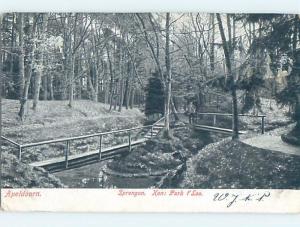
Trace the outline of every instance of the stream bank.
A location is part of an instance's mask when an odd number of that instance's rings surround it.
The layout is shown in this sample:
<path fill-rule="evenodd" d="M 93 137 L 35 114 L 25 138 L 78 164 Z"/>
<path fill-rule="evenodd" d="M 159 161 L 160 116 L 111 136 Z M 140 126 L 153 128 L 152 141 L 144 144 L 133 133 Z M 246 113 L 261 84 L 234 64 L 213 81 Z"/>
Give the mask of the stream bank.
<path fill-rule="evenodd" d="M 135 148 L 127 155 L 122 157 L 104 161 L 75 169 L 72 169 L 53 174 L 58 178 L 68 187 L 73 188 L 110 188 L 114 187 L 119 188 L 146 188 L 155 187 L 162 188 L 175 187 L 182 179 L 181 175 L 185 172 L 186 166 L 185 164 L 186 160 L 197 154 L 202 148 L 208 144 L 213 143 L 226 136 L 219 134 L 219 135 L 196 131 L 188 127 L 185 128 L 174 129 L 173 134 L 170 140 L 164 138 L 160 135 L 148 141 L 143 145 Z"/>

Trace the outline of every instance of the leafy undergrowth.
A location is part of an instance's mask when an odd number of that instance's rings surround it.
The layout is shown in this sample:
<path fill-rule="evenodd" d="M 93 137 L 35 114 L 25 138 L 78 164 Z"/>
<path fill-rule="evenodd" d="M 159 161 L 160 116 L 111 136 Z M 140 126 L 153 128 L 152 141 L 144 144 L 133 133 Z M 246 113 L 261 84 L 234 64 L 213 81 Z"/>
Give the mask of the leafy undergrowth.
<path fill-rule="evenodd" d="M 161 172 L 174 169 L 177 166 L 197 152 L 205 145 L 212 141 L 208 134 L 196 132 L 188 128 L 181 128 L 173 131 L 173 135 L 171 135 L 170 139 L 166 139 L 163 135 L 163 133 L 159 134 L 157 137 L 147 141 L 145 145 L 134 148 L 133 151 L 123 158 L 121 159 L 117 159 L 107 164 L 107 167 L 112 170 L 122 173 L 148 173 Z"/>
<path fill-rule="evenodd" d="M 20 121 L 17 114 L 19 105 L 18 101 L 14 100 L 4 100 L 3 105 L 3 135 L 21 144 L 29 143 L 68 137 L 84 135 L 139 126 L 143 120 L 143 115 L 139 110 L 135 109 L 129 110 L 123 109 L 122 112 L 114 111 L 108 111 L 109 107 L 107 105 L 86 100 L 82 100 L 74 101 L 73 108 L 69 108 L 66 101 L 40 101 L 38 108 L 35 112 L 31 108 L 27 108 L 28 112 L 24 121 Z M 24 149 L 22 158 L 24 162 L 38 161 L 58 156 L 62 156 L 67 143 L 55 143 L 57 144 L 43 145 L 38 147 L 28 148 Z M 88 139 L 75 141 L 71 143 L 71 154 L 74 154 L 96 149 L 98 145 L 98 138 L 92 138 Z M 122 135 L 108 135 L 103 138 L 104 147 L 110 145 L 117 143 L 122 143 L 124 139 Z M 15 154 L 19 151 L 18 150 L 6 144 L 3 149 Z M 32 105 L 30 100 L 28 106 Z"/>
<path fill-rule="evenodd" d="M 288 124 L 292 122 L 289 111 L 289 108 L 276 103 L 277 102 L 273 99 L 261 98 L 261 111 L 258 113 L 266 116 L 265 121 L 265 130 L 268 131 L 275 129 L 282 126 L 286 126 Z M 255 118 L 243 117 L 243 121 L 248 124 L 250 128 L 255 128 L 256 126 L 260 126 L 261 122 L 261 118 Z M 253 109 L 252 109 L 248 111 L 248 114 L 255 114 Z"/>
<path fill-rule="evenodd" d="M 44 170 L 40 168 L 41 169 L 34 169 L 28 165 L 18 161 L 15 156 L 10 154 L 4 153 L 2 159 L 2 187 L 7 188 L 55 188 L 64 187 L 60 180 L 55 177 Z"/>
<path fill-rule="evenodd" d="M 252 147 L 239 141 L 232 141 L 228 138 L 217 143 L 210 144 L 203 149 L 196 155 L 187 161 L 187 170 L 185 174 L 184 179 L 181 183 L 180 187 L 187 188 L 237 188 L 242 189 L 251 188 L 296 189 L 300 189 L 300 178 L 299 174 L 300 170 L 300 156 L 289 155 L 278 152 L 274 152 L 267 150 Z"/>

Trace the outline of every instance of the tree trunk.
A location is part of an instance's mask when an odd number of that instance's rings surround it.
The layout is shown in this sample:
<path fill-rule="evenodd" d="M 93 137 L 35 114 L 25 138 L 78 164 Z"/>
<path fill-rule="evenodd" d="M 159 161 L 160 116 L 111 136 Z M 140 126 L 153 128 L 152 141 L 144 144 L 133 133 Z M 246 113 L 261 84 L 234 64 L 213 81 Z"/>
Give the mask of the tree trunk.
<path fill-rule="evenodd" d="M 9 50 L 13 53 L 14 52 L 15 44 L 15 13 L 11 13 L 13 14 L 12 16 L 12 20 L 11 35 L 11 50 Z M 14 56 L 12 53 L 10 56 L 10 69 L 9 71 L 11 75 L 13 74 L 14 62 L 15 57 Z"/>
<path fill-rule="evenodd" d="M 115 85 L 114 91 L 116 91 L 112 93 L 114 93 L 113 100 L 113 107 L 116 112 L 117 106 L 117 95 L 119 84 L 121 82 L 116 82 Z"/>
<path fill-rule="evenodd" d="M 123 49 L 121 45 L 122 45 L 120 42 L 119 53 L 119 78 L 120 82 L 119 91 L 119 97 L 118 104 L 119 106 L 118 111 L 121 112 L 123 103 L 124 95 L 124 84 L 123 75 L 124 77 L 123 72 Z M 123 40 L 123 36 L 121 32 L 121 37 Z"/>
<path fill-rule="evenodd" d="M 66 56 L 67 56 L 65 53 L 65 57 L 64 64 L 62 66 L 62 70 L 63 74 L 62 78 L 59 82 L 59 88 L 61 92 L 60 93 L 60 99 L 63 100 L 67 100 L 68 96 L 67 97 L 68 83 L 68 73 L 67 60 Z M 65 41 L 64 42 L 65 44 Z"/>
<path fill-rule="evenodd" d="M 130 85 L 128 88 L 128 90 L 126 102 L 126 109 L 130 108 L 129 107 L 130 101 L 130 96 L 132 88 Z"/>
<path fill-rule="evenodd" d="M 28 94 L 32 76 L 32 70 L 34 63 L 35 50 L 36 30 L 36 17 L 34 17 L 31 33 L 31 48 L 29 52 L 30 53 L 28 57 L 28 64 L 27 66 L 25 75 L 26 75 L 24 88 L 21 101 L 20 102 L 20 107 L 19 112 L 18 114 L 21 120 L 24 120 L 25 110 L 26 103 L 28 98 Z"/>
<path fill-rule="evenodd" d="M 69 102 L 68 106 L 71 108 L 73 107 L 74 93 L 74 67 L 75 55 L 72 54 L 70 58 L 69 76 Z"/>
<path fill-rule="evenodd" d="M 130 99 L 129 103 L 130 109 L 132 109 L 134 104 L 135 94 L 135 90 L 136 89 L 132 88 L 130 94 Z"/>
<path fill-rule="evenodd" d="M 121 82 L 120 89 L 119 103 L 119 107 L 118 111 L 121 112 L 122 110 L 123 103 L 124 99 L 124 83 L 122 79 L 121 78 L 120 84 Z"/>
<path fill-rule="evenodd" d="M 48 98 L 48 79 L 47 75 L 44 75 L 43 78 L 43 100 L 47 100 Z"/>
<path fill-rule="evenodd" d="M 95 92 L 94 86 L 92 80 L 93 74 L 93 70 L 88 70 L 87 77 L 88 88 L 90 92 L 88 93 L 91 93 L 91 97 L 93 101 L 96 101 L 97 100 L 96 96 L 97 98 L 96 90 Z M 89 67 L 90 68 L 88 69 L 93 68 L 92 64 L 90 63 L 88 63 Z"/>
<path fill-rule="evenodd" d="M 37 63 L 38 61 L 36 72 L 35 85 L 33 103 L 33 110 L 36 110 L 39 99 L 40 94 L 40 90 L 41 80 L 43 76 L 44 66 L 44 56 L 45 52 L 41 46 L 37 58 Z M 47 14 L 43 14 L 43 19 L 41 31 L 41 36 L 42 40 L 45 40 L 46 36 L 47 24 L 48 20 L 48 16 Z"/>
<path fill-rule="evenodd" d="M 232 123 L 232 131 L 233 129 L 232 135 L 232 139 L 234 140 L 239 138 L 238 129 L 238 111 L 237 104 L 236 85 L 233 76 L 232 72 L 231 63 L 230 54 L 226 39 L 222 22 L 221 17 L 219 13 L 216 14 L 217 17 L 219 28 L 222 40 L 223 47 L 225 58 L 225 60 L 226 66 L 230 81 L 230 85 L 232 100 L 232 112 L 233 116 Z"/>
<path fill-rule="evenodd" d="M 177 112 L 177 109 L 175 105 L 174 98 L 175 97 L 171 96 L 171 103 L 170 103 L 173 115 L 174 115 L 175 121 L 178 121 L 179 119 Z"/>
<path fill-rule="evenodd" d="M 53 83 L 53 76 L 54 75 L 50 74 L 49 79 L 49 90 L 50 100 L 54 100 L 54 96 Z"/>
<path fill-rule="evenodd" d="M 24 76 L 25 78 L 24 65 L 24 38 L 23 25 L 24 17 L 23 13 L 19 13 L 18 16 L 17 20 L 19 37 L 19 98 L 22 103 L 22 101 L 21 100 L 24 88 L 25 81 Z"/>
<path fill-rule="evenodd" d="M 129 105 L 127 104 L 129 104 L 128 99 L 129 101 L 129 88 L 130 90 L 129 85 L 129 80 L 127 77 L 125 84 L 124 99 L 123 106 L 124 104 L 126 109 L 128 109 Z"/>
<path fill-rule="evenodd" d="M 99 72 L 97 64 L 95 67 L 95 77 L 94 88 L 95 86 L 94 92 L 95 90 L 94 101 L 97 102 L 98 102 L 99 88 Z"/>
<path fill-rule="evenodd" d="M 93 43 L 93 47 L 94 55 L 95 55 L 97 60 L 94 60 L 95 77 L 94 78 L 94 97 L 93 101 L 98 102 L 99 90 L 99 64 L 100 57 L 97 50 L 96 45 L 95 36 L 96 38 L 95 29 L 92 29 L 93 33 L 93 37 L 92 41 Z"/>
<path fill-rule="evenodd" d="M 105 82 L 104 87 L 104 103 L 107 104 L 109 103 L 109 83 L 107 82 Z"/>
<path fill-rule="evenodd" d="M 213 75 L 214 75 L 215 63 L 214 65 L 215 57 L 214 49 L 215 35 L 215 15 L 213 14 L 211 14 L 211 23 L 212 31 L 210 47 L 210 66 L 212 74 Z"/>
<path fill-rule="evenodd" d="M 114 96 L 114 72 L 112 64 L 112 61 L 109 49 L 108 48 L 107 46 L 106 49 L 108 58 L 108 62 L 110 78 L 109 91 L 109 105 L 110 103 L 109 111 L 113 110 L 112 109 Z"/>
<path fill-rule="evenodd" d="M 39 101 L 40 88 L 42 73 L 41 71 L 37 71 L 35 75 L 34 93 L 33 100 L 33 110 L 36 110 L 37 109 L 38 99 Z"/>
<path fill-rule="evenodd" d="M 166 91 L 165 110 L 165 128 L 167 136 L 169 136 L 170 124 L 170 113 L 171 93 L 171 81 L 172 77 L 171 72 L 170 53 L 170 13 L 167 13 L 166 16 L 166 27 L 165 25 L 166 30 L 166 34 L 165 53 L 166 73 Z"/>

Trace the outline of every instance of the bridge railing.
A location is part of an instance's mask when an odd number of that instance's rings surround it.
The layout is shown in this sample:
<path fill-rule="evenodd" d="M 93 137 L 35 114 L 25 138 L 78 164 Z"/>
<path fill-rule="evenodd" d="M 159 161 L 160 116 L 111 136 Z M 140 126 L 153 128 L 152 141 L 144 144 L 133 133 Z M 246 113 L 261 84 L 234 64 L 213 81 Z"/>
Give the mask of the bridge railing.
<path fill-rule="evenodd" d="M 19 161 L 21 158 L 21 156 L 20 156 L 22 152 L 22 145 L 14 141 L 3 136 L 1 136 L 1 139 L 9 143 L 10 144 L 11 144 L 16 147 L 17 147 L 19 156 Z"/>
<path fill-rule="evenodd" d="M 19 160 L 22 160 L 22 155 L 24 151 L 25 148 L 37 147 L 38 146 L 54 144 L 62 143 L 65 144 L 64 155 L 65 156 L 66 168 L 68 165 L 68 161 L 71 150 L 71 142 L 74 141 L 87 139 L 92 138 L 97 138 L 98 136 L 98 142 L 99 158 L 101 161 L 101 157 L 103 145 L 103 140 L 105 136 L 115 134 L 127 134 L 129 151 L 130 151 L 132 147 L 133 137 L 133 132 L 146 130 L 151 132 L 151 138 L 153 134 L 153 128 L 163 121 L 164 117 L 157 121 L 153 124 L 139 127 L 135 127 L 127 129 L 115 130 L 106 132 L 102 132 L 86 135 L 78 136 L 63 138 L 48 140 L 37 142 L 22 144 L 20 144 L 14 141 L 3 136 L 1 138 L 7 142 L 18 148 L 18 153 L 17 155 Z"/>
<path fill-rule="evenodd" d="M 193 117 L 193 121 L 196 122 L 198 121 L 199 117 L 200 116 L 204 116 L 202 115 L 208 116 L 212 116 L 213 118 L 212 122 L 212 126 L 216 126 L 217 122 L 217 116 L 227 116 L 232 118 L 233 114 L 229 113 L 203 113 L 199 112 L 201 113 L 195 113 Z M 238 114 L 239 117 L 244 117 L 259 118 L 261 119 L 260 124 L 261 128 L 261 134 L 264 134 L 265 132 L 265 121 L 266 115 L 260 115 L 242 114 Z"/>

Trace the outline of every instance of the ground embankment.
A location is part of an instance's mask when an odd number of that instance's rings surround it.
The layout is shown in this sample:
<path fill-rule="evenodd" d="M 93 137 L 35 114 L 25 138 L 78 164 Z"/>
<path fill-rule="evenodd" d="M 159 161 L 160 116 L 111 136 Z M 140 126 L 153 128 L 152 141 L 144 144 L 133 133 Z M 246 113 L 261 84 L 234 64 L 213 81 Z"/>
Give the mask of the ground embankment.
<path fill-rule="evenodd" d="M 86 100 L 75 101 L 73 108 L 69 108 L 66 101 L 40 101 L 38 108 L 35 112 L 29 107 L 33 104 L 29 100 L 25 120 L 21 122 L 18 116 L 19 101 L 15 100 L 3 100 L 3 120 L 2 131 L 4 136 L 21 144 L 36 142 L 55 139 L 88 134 L 132 127 L 140 126 L 143 121 L 143 114 L 137 109 L 122 110 L 122 112 L 114 111 L 108 111 L 107 105 Z M 61 143 L 41 146 L 34 148 L 27 148 L 23 150 L 22 158 L 22 162 L 18 161 L 16 157 L 18 150 L 3 140 L 2 148 L 3 152 L 3 185 L 6 187 L 61 187 L 62 185 L 59 180 L 41 169 L 33 169 L 25 163 L 32 162 L 63 155 L 65 144 Z M 71 154 L 88 151 L 98 146 L 96 138 L 73 142 L 72 145 Z M 108 145 L 112 140 L 115 143 L 122 142 L 123 138 L 111 135 L 105 138 L 104 145 Z"/>

